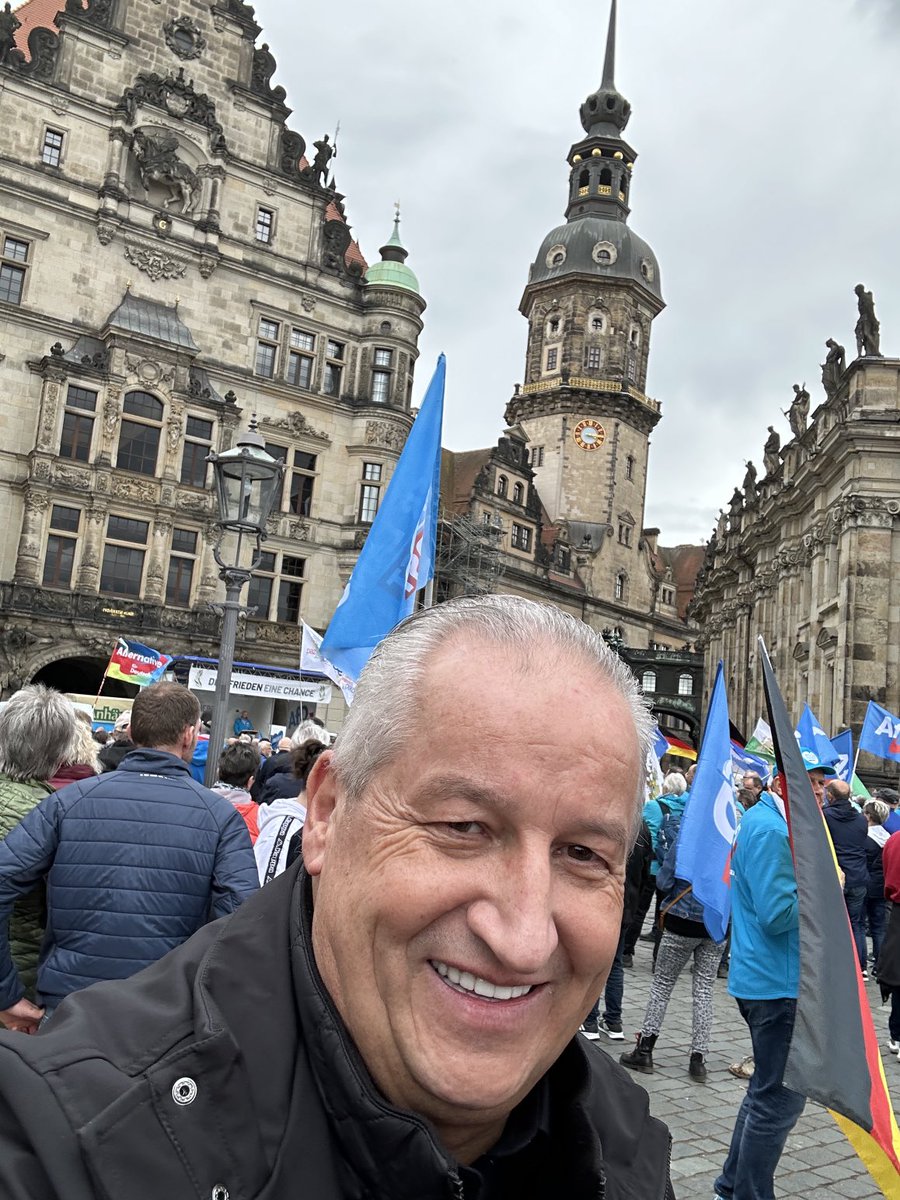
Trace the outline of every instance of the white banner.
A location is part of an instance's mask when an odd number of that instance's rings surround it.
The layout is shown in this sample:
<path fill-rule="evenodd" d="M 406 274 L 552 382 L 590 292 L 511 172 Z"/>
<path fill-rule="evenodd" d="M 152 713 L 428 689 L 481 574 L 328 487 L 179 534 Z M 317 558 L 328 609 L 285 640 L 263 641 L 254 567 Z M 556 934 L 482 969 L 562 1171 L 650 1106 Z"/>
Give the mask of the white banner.
<path fill-rule="evenodd" d="M 331 703 L 332 688 L 329 684 L 282 678 L 233 673 L 231 679 L 230 694 L 265 697 L 325 704 Z M 217 680 L 217 670 L 200 666 L 194 666 L 190 669 L 189 686 L 191 690 L 215 692 Z"/>

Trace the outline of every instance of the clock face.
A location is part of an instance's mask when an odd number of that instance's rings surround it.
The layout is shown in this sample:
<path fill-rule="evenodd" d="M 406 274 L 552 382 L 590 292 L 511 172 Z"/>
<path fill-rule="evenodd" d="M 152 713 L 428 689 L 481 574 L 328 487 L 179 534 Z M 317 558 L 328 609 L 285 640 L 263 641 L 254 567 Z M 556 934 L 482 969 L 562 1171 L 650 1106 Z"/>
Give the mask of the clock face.
<path fill-rule="evenodd" d="M 603 445 L 606 439 L 606 432 L 604 428 L 598 421 L 591 419 L 580 420 L 574 429 L 573 434 L 575 442 L 584 451 L 596 451 Z"/>

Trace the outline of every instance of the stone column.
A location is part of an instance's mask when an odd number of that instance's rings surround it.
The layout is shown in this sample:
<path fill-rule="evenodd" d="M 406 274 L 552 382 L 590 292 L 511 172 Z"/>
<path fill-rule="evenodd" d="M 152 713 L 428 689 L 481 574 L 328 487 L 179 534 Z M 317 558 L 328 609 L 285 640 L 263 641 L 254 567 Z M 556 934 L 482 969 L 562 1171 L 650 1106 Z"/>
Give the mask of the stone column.
<path fill-rule="evenodd" d="M 98 465 L 105 466 L 111 465 L 116 445 L 119 422 L 121 417 L 121 388 L 109 385 L 102 410 L 102 425 L 99 454 L 97 459 Z"/>
<path fill-rule="evenodd" d="M 185 409 L 183 405 L 173 401 L 169 407 L 169 414 L 166 421 L 164 452 L 163 479 L 178 480 L 180 466 L 180 452 L 183 446 L 185 426 Z"/>
<path fill-rule="evenodd" d="M 151 545 L 149 551 L 149 560 L 146 573 L 143 599 L 150 604 L 163 604 L 165 596 L 169 538 L 173 527 L 171 520 L 157 519 L 153 521 Z"/>
<path fill-rule="evenodd" d="M 216 521 L 208 521 L 202 530 L 199 540 L 196 568 L 198 583 L 196 594 L 196 605 L 200 606 L 215 602 L 219 589 L 218 568 L 213 557 L 213 548 L 220 534 Z"/>
<path fill-rule="evenodd" d="M 100 571 L 103 549 L 103 538 L 108 510 L 101 506 L 93 506 L 87 512 L 82 541 L 80 566 L 76 585 L 76 589 L 83 592 L 97 593 L 99 589 Z"/>
<path fill-rule="evenodd" d="M 60 393 L 60 385 L 63 375 L 54 372 L 45 376 L 42 391 L 37 435 L 35 449 L 54 454 L 58 451 L 58 416 Z"/>
<path fill-rule="evenodd" d="M 25 490 L 23 518 L 14 576 L 14 581 L 18 583 L 39 584 L 41 577 L 41 552 L 43 541 L 44 514 L 48 508 L 49 498 L 46 493 L 29 487 Z"/>

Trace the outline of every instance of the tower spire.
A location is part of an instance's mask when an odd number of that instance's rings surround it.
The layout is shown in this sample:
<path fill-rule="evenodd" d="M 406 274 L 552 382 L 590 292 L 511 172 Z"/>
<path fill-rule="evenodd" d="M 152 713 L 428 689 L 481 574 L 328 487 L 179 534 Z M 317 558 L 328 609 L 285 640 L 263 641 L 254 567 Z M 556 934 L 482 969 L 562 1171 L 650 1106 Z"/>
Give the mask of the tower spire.
<path fill-rule="evenodd" d="M 615 90 L 614 76 L 615 72 L 616 29 L 617 19 L 617 0 L 611 0 L 611 4 L 606 49 L 601 89 Z"/>

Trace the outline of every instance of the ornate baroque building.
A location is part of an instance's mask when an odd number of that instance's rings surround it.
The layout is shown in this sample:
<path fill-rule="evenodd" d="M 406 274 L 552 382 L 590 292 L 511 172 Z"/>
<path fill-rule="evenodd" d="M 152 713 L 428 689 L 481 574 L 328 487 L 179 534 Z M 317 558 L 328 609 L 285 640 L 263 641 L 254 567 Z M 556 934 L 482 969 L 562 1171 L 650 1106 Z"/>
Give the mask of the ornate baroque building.
<path fill-rule="evenodd" d="M 657 710 L 673 729 L 698 732 L 702 658 L 690 648 L 696 634 L 683 619 L 703 550 L 696 547 L 661 548 L 658 529 L 643 528 L 650 434 L 661 417 L 661 405 L 645 393 L 652 322 L 664 307 L 657 256 L 628 224 L 636 152 L 623 137 L 632 109 L 614 83 L 616 7 L 613 1 L 601 87 L 587 98 L 579 111 L 584 134 L 568 151 L 569 183 L 564 223 L 545 236 L 532 265 L 519 309 L 529 323 L 524 381 L 506 407 L 507 429 L 494 448 L 444 455 L 442 490 L 445 509 L 465 522 L 469 533 L 447 539 L 452 548 L 482 530 L 481 554 L 449 553 L 438 594 L 477 589 L 502 571 L 503 590 L 550 600 L 608 634 L 645 684 Z M 472 566 L 477 558 L 484 569 L 481 578 Z"/>
<path fill-rule="evenodd" d="M 323 629 L 332 613 L 408 431 L 411 384 L 425 305 L 395 228 L 381 261 L 368 269 L 348 226 L 330 168 L 332 146 L 324 136 L 307 155 L 305 138 L 290 125 L 284 90 L 271 82 L 276 66 L 248 4 L 235 0 L 68 0 L 30 0 L 12 13 L 0 13 L 0 307 L 5 331 L 0 352 L 0 487 L 4 516 L 0 545 L 0 683 L 6 692 L 35 677 L 74 691 L 94 689 L 116 636 L 134 637 L 170 653 L 216 657 L 219 617 L 207 606 L 221 594 L 211 550 L 216 512 L 205 455 L 228 448 L 253 413 L 272 452 L 286 460 L 284 491 L 247 602 L 257 608 L 240 629 L 237 659 L 297 668 L 300 617 Z"/>
<path fill-rule="evenodd" d="M 793 436 L 784 448 L 773 430 L 767 443 L 765 475 L 758 480 L 751 464 L 742 490 L 737 489 L 708 546 L 690 611 L 702 630 L 707 680 L 712 680 L 718 658 L 725 661 L 732 718 L 748 732 L 765 710 L 756 638 L 765 640 L 790 712 L 797 716 L 806 701 L 830 733 L 851 726 L 858 735 L 870 698 L 894 712 L 900 711 L 900 585 L 896 568 L 900 560 L 900 361 L 879 356 L 876 344 L 860 346 L 860 356 L 845 368 L 842 347 L 829 341 L 832 352 L 822 370 L 827 399 L 814 410 L 808 426 L 809 395 L 800 388 L 790 414 Z M 880 773 L 885 764 L 863 754 L 861 766 Z"/>

